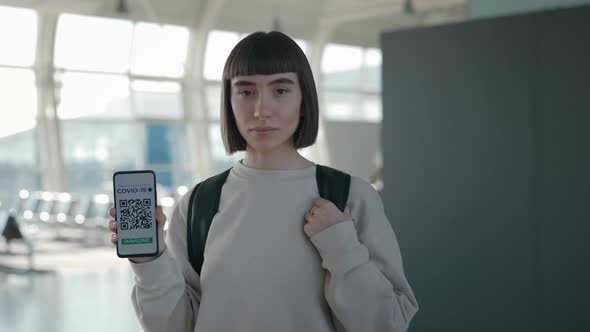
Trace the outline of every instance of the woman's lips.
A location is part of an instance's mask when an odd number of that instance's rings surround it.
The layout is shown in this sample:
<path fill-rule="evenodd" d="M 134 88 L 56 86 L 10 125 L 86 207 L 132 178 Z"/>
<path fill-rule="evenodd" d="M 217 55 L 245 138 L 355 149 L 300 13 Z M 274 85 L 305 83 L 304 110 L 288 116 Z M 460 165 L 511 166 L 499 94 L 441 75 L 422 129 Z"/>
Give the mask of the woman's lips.
<path fill-rule="evenodd" d="M 263 136 L 271 134 L 278 129 L 274 128 L 271 128 L 273 129 L 253 129 L 252 131 L 255 135 L 259 136 Z"/>

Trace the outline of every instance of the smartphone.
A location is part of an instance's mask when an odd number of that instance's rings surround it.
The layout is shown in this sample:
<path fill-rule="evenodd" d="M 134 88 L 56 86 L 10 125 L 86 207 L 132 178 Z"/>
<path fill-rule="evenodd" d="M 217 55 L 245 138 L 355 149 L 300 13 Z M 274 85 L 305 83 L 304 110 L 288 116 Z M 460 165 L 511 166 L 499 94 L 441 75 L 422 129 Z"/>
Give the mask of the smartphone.
<path fill-rule="evenodd" d="M 115 220 L 119 221 L 119 226 L 116 231 L 121 237 L 117 243 L 117 255 L 122 258 L 157 256 L 159 249 L 157 226 L 155 215 L 157 198 L 156 189 L 156 176 L 154 172 L 150 170 L 139 170 L 137 171 L 121 171 L 113 173 L 113 185 L 114 199 L 116 214 Z"/>

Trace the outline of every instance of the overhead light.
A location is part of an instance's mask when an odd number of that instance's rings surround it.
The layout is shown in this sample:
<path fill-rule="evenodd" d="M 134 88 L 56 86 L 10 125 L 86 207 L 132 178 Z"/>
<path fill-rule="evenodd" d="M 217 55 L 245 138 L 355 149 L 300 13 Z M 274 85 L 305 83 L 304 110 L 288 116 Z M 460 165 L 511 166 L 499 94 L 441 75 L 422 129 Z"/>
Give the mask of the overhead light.
<path fill-rule="evenodd" d="M 129 14 L 129 10 L 128 8 L 127 1 L 125 0 L 118 0 L 116 11 L 118 14 L 125 15 Z"/>
<path fill-rule="evenodd" d="M 173 206 L 175 202 L 173 198 L 171 197 L 163 197 L 161 200 L 161 205 L 165 207 L 171 207 Z"/>
<path fill-rule="evenodd" d="M 185 186 L 179 186 L 177 189 L 177 193 L 181 196 L 183 196 L 188 192 L 188 188 Z"/>
<path fill-rule="evenodd" d="M 40 219 L 43 221 L 48 221 L 50 218 L 50 214 L 48 212 L 44 211 L 40 213 Z"/>
<path fill-rule="evenodd" d="M 53 193 L 49 192 L 43 192 L 42 195 L 42 200 L 47 201 L 51 201 L 54 197 Z"/>
<path fill-rule="evenodd" d="M 85 220 L 85 217 L 83 215 L 79 214 L 75 216 L 75 222 L 78 224 L 83 224 Z"/>
<path fill-rule="evenodd" d="M 25 220 L 31 220 L 33 216 L 33 212 L 29 210 L 25 210 L 27 211 L 24 211 L 23 216 Z"/>
<path fill-rule="evenodd" d="M 275 16 L 272 23 L 272 30 L 275 31 L 281 31 L 281 27 L 280 22 L 278 16 Z"/>
<path fill-rule="evenodd" d="M 406 15 L 411 15 L 415 14 L 415 8 L 412 0 L 407 0 L 404 2 L 403 9 L 403 13 Z"/>
<path fill-rule="evenodd" d="M 27 199 L 29 196 L 29 191 L 24 189 L 19 192 L 19 195 L 22 200 L 23 199 Z"/>
<path fill-rule="evenodd" d="M 279 4 L 275 4 L 273 7 L 273 17 L 271 25 L 271 30 L 274 31 L 281 31 L 280 14 L 280 8 Z"/>
<path fill-rule="evenodd" d="M 63 202 L 67 202 L 71 201 L 71 194 L 67 193 L 60 193 L 58 197 L 59 201 Z"/>
<path fill-rule="evenodd" d="M 103 205 L 109 203 L 109 196 L 105 194 L 98 194 L 94 196 L 94 201 L 95 203 Z"/>

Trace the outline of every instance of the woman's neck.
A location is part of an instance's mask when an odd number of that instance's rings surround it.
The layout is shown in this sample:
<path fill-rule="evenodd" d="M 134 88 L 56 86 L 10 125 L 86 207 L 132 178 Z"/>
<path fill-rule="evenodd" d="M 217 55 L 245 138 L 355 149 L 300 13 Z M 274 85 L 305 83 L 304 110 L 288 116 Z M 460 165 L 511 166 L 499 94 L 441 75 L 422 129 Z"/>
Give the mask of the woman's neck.
<path fill-rule="evenodd" d="M 282 152 L 262 153 L 250 150 L 247 150 L 244 158 L 241 162 L 246 166 L 253 168 L 269 170 L 280 170 L 299 169 L 312 166 L 314 164 L 302 156 L 295 150 L 288 152 Z"/>

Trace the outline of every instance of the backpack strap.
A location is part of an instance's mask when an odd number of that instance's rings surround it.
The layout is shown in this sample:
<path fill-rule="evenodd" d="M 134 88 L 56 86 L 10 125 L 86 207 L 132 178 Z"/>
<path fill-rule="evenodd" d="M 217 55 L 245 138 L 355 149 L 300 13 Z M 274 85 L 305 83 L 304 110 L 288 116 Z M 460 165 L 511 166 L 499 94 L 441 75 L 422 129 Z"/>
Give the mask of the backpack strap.
<path fill-rule="evenodd" d="M 351 179 L 350 175 L 339 170 L 325 166 L 317 164 L 316 169 L 316 180 L 320 196 L 325 199 L 329 200 L 335 204 L 343 213 L 345 210 L 348 198 Z"/>
<path fill-rule="evenodd" d="M 207 237 L 213 218 L 218 211 L 222 187 L 226 180 L 230 172 L 231 168 L 215 176 L 208 178 L 197 185 L 190 196 L 188 213 L 187 218 L 187 239 L 188 259 L 191 264 L 197 273 L 200 274 L 204 258 L 204 250 Z"/>
<path fill-rule="evenodd" d="M 204 259 L 204 254 L 205 246 L 209 230 L 213 219 L 219 208 L 220 199 L 222 188 L 231 170 L 231 168 L 221 173 L 209 178 L 196 185 L 190 197 L 187 219 L 187 239 L 188 259 L 194 270 L 200 275 Z M 343 212 L 346 207 L 348 198 L 351 179 L 350 175 L 336 169 L 317 164 L 316 167 L 316 180 L 319 192 L 321 197 L 331 201 Z"/>

